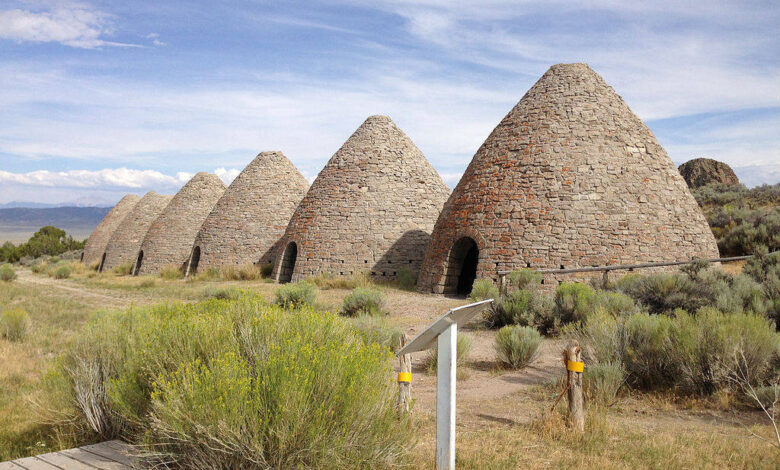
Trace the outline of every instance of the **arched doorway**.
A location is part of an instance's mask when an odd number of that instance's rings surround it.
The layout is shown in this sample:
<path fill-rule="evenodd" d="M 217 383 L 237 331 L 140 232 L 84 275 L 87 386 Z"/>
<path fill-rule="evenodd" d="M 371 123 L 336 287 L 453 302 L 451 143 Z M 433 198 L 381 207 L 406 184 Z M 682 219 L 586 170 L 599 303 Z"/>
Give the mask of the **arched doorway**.
<path fill-rule="evenodd" d="M 477 268 L 479 257 L 479 250 L 475 241 L 469 237 L 463 237 L 456 241 L 453 245 L 450 251 L 447 262 L 445 286 L 444 291 L 445 294 L 467 295 L 470 293 L 477 275 Z"/>
<path fill-rule="evenodd" d="M 136 262 L 132 273 L 133 276 L 137 276 L 139 274 L 143 259 L 144 255 L 144 251 L 140 251 Z"/>
<path fill-rule="evenodd" d="M 296 242 L 290 242 L 285 249 L 281 260 L 281 264 L 279 278 L 279 283 L 286 283 L 291 282 L 297 257 L 298 250 Z"/>
<path fill-rule="evenodd" d="M 196 246 L 193 250 L 192 254 L 187 271 L 186 275 L 193 275 L 197 273 L 198 266 L 201 253 L 201 250 L 199 246 Z"/>
<path fill-rule="evenodd" d="M 98 268 L 98 272 L 102 272 L 104 267 L 104 265 L 106 258 L 106 252 L 104 252 L 101 258 L 101 260 Z"/>

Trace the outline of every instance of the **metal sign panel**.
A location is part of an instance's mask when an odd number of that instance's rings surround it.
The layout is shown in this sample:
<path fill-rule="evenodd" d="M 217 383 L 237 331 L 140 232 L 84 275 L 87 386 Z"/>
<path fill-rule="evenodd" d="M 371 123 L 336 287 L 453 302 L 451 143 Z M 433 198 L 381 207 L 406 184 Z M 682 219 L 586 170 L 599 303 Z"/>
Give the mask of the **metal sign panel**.
<path fill-rule="evenodd" d="M 476 314 L 485 310 L 494 302 L 493 298 L 470 304 L 452 309 L 419 334 L 409 343 L 397 353 L 398 356 L 428 349 L 434 346 L 437 337 L 451 325 L 455 324 L 459 326 L 463 325 L 473 318 Z"/>

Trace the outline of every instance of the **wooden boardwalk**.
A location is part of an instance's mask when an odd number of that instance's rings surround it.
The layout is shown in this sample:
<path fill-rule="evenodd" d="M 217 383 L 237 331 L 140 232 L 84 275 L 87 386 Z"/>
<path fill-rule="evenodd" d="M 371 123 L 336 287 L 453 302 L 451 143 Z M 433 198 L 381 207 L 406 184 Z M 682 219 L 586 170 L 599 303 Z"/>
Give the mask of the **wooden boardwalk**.
<path fill-rule="evenodd" d="M 72 449 L 9 461 L 0 463 L 0 470 L 124 470 L 141 468 L 133 456 L 129 445 L 118 440 L 114 440 Z"/>

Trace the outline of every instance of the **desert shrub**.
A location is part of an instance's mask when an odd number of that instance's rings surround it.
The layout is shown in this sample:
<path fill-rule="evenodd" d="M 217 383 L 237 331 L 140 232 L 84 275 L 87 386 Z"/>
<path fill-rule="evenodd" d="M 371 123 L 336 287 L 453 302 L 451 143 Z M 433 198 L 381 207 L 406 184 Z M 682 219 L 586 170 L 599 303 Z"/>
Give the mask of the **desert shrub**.
<path fill-rule="evenodd" d="M 499 361 L 508 367 L 515 369 L 519 369 L 523 368 L 532 362 L 537 357 L 539 345 L 541 344 L 542 338 L 538 331 L 534 328 L 526 326 L 513 325 L 504 327 L 499 330 L 496 336 L 495 348 Z"/>
<path fill-rule="evenodd" d="M 265 278 L 269 278 L 272 276 L 273 272 L 274 264 L 272 263 L 267 263 L 262 265 L 261 264 L 260 271 L 261 277 L 265 279 Z"/>
<path fill-rule="evenodd" d="M 234 287 L 228 288 L 218 288 L 213 286 L 209 286 L 204 289 L 203 294 L 203 298 L 209 299 L 234 300 L 239 298 L 243 295 L 247 294 L 247 292 L 243 290 Z"/>
<path fill-rule="evenodd" d="M 24 309 L 18 308 L 5 308 L 0 313 L 0 336 L 11 341 L 21 341 L 25 336 L 29 327 L 29 315 Z"/>
<path fill-rule="evenodd" d="M 624 316 L 639 313 L 641 309 L 632 298 L 620 292 L 597 291 L 593 303 L 593 310 L 600 309 L 614 316 Z"/>
<path fill-rule="evenodd" d="M 162 279 L 169 280 L 175 280 L 182 279 L 184 276 L 183 270 L 179 266 L 173 265 L 168 265 L 163 267 L 160 271 L 159 275 Z"/>
<path fill-rule="evenodd" d="M 38 274 L 45 274 L 48 270 L 49 266 L 47 262 L 45 261 L 40 261 L 36 263 L 31 267 L 32 272 Z"/>
<path fill-rule="evenodd" d="M 142 288 L 150 288 L 155 286 L 157 281 L 153 278 L 150 277 L 143 280 L 139 283 L 139 287 Z"/>
<path fill-rule="evenodd" d="M 341 313 L 346 316 L 357 316 L 361 315 L 378 316 L 384 313 L 384 306 L 386 301 L 385 296 L 382 292 L 375 290 L 364 288 L 355 288 L 351 293 L 344 298 Z"/>
<path fill-rule="evenodd" d="M 396 278 L 396 282 L 398 286 L 402 289 L 407 290 L 414 290 L 416 286 L 418 277 L 418 273 L 409 269 L 405 267 L 401 267 L 397 272 Z"/>
<path fill-rule="evenodd" d="M 297 309 L 307 305 L 311 306 L 315 304 L 317 292 L 317 286 L 310 282 L 303 281 L 303 282 L 290 283 L 283 285 L 276 289 L 275 294 L 275 303 L 283 308 L 290 309 Z"/>
<path fill-rule="evenodd" d="M 490 298 L 497 299 L 499 298 L 499 291 L 491 279 L 481 279 L 474 282 L 469 298 L 475 302 L 490 299 Z"/>
<path fill-rule="evenodd" d="M 510 285 L 517 289 L 522 290 L 524 289 L 535 288 L 540 285 L 543 278 L 542 274 L 534 270 L 528 269 L 519 269 L 511 272 L 508 276 L 508 278 Z"/>
<path fill-rule="evenodd" d="M 222 278 L 222 274 L 219 268 L 213 266 L 198 272 L 188 278 L 188 282 L 205 281 L 213 281 L 218 280 Z"/>
<path fill-rule="evenodd" d="M 589 365 L 583 375 L 583 391 L 587 400 L 603 405 L 611 405 L 616 399 L 618 392 L 625 382 L 627 374 L 623 364 L 619 362 L 606 362 Z"/>
<path fill-rule="evenodd" d="M 133 264 L 131 263 L 123 263 L 113 268 L 113 273 L 124 276 L 126 275 L 130 275 L 133 268 Z"/>
<path fill-rule="evenodd" d="M 669 331 L 671 347 L 669 349 L 670 359 L 678 375 L 677 385 L 686 391 L 702 394 L 710 394 L 728 384 L 730 375 L 743 359 L 735 356 L 736 351 L 741 351 L 744 355 L 744 368 L 750 372 L 748 379 L 752 384 L 761 381 L 771 372 L 770 368 L 773 360 L 778 353 L 778 337 L 773 328 L 765 318 L 756 315 L 734 314 L 724 314 L 713 308 L 704 308 L 695 316 L 679 311 Z"/>
<path fill-rule="evenodd" d="M 401 339 L 404 334 L 400 328 L 390 325 L 385 318 L 368 316 L 359 316 L 350 320 L 356 330 L 367 342 L 376 343 L 395 352 L 399 349 Z"/>
<path fill-rule="evenodd" d="M 457 334 L 456 357 L 456 364 L 459 366 L 465 362 L 472 347 L 472 342 L 471 337 L 462 333 Z M 437 371 L 438 355 L 438 347 L 436 346 L 427 350 L 427 354 L 424 359 L 424 363 L 429 373 L 433 373 Z"/>
<path fill-rule="evenodd" d="M 56 279 L 66 279 L 70 277 L 73 271 L 70 265 L 66 263 L 59 263 L 53 267 L 49 272 L 50 276 Z"/>
<path fill-rule="evenodd" d="M 555 305 L 555 314 L 559 318 L 561 323 L 565 324 L 584 320 L 593 309 L 596 298 L 596 294 L 593 288 L 587 284 L 575 282 L 573 283 L 563 283 L 558 286 L 556 290 L 554 299 Z"/>
<path fill-rule="evenodd" d="M 769 320 L 759 315 L 738 313 L 726 314 L 712 308 L 704 308 L 694 316 L 682 310 L 676 310 L 673 316 L 639 313 L 624 317 L 615 317 L 604 312 L 596 312 L 580 325 L 571 325 L 564 330 L 567 335 L 576 339 L 582 344 L 585 360 L 589 364 L 621 363 L 628 375 L 628 383 L 634 387 L 644 389 L 674 388 L 683 393 L 705 395 L 729 386 L 729 374 L 744 362 L 744 368 L 750 371 L 750 380 L 761 383 L 776 367 L 780 338 Z M 737 351 L 744 351 L 744 360 L 735 355 Z"/>
<path fill-rule="evenodd" d="M 334 315 L 303 309 L 292 314 L 247 295 L 235 300 L 211 300 L 197 304 L 176 304 L 104 314 L 95 318 L 82 330 L 57 368 L 58 381 L 77 408 L 76 422 L 99 433 L 104 438 L 119 437 L 138 444 L 160 458 L 161 463 L 189 468 L 394 468 L 402 465 L 411 448 L 409 419 L 397 417 L 394 409 L 395 389 L 392 379 L 392 352 L 366 341 L 347 322 Z"/>
<path fill-rule="evenodd" d="M 11 265 L 6 263 L 7 264 L 0 265 L 0 281 L 9 282 L 15 280 L 17 276 L 14 270 Z"/>
<path fill-rule="evenodd" d="M 95 261 L 90 264 L 86 267 L 91 271 L 95 271 L 96 273 L 99 269 L 100 265 L 100 261 Z"/>

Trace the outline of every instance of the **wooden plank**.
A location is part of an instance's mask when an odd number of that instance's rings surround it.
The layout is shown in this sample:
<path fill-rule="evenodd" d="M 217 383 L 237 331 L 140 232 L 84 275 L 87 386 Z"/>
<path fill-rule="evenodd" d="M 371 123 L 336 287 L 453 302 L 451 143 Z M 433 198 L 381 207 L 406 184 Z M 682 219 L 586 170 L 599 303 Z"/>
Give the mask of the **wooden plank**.
<path fill-rule="evenodd" d="M 110 459 L 98 455 L 80 448 L 72 449 L 60 451 L 64 454 L 69 457 L 100 470 L 128 470 L 128 466 Z"/>
<path fill-rule="evenodd" d="M 59 470 L 57 467 L 35 457 L 25 457 L 27 458 L 18 459 L 13 462 L 26 470 Z"/>
<path fill-rule="evenodd" d="M 0 462 L 0 470 L 21 470 L 22 468 L 11 461 L 8 461 L 4 462 Z"/>
<path fill-rule="evenodd" d="M 38 458 L 58 467 L 65 470 L 95 470 L 95 467 L 88 465 L 77 460 L 75 460 L 60 452 L 55 452 L 37 456 Z"/>
<path fill-rule="evenodd" d="M 129 453 L 120 451 L 108 445 L 105 443 L 100 443 L 91 445 L 83 446 L 82 449 L 123 464 L 130 467 L 135 468 L 137 465 L 134 459 L 127 454 Z"/>

